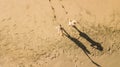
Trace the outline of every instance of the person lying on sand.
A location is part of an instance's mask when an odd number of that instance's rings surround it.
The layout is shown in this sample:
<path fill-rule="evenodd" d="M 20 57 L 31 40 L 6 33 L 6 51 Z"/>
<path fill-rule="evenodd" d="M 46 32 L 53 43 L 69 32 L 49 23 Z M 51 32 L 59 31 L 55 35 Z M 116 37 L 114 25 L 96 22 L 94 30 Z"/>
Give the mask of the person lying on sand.
<path fill-rule="evenodd" d="M 69 20 L 68 24 L 69 22 L 69 26 L 73 26 L 72 27 L 76 25 L 76 23 L 79 23 L 75 20 Z"/>

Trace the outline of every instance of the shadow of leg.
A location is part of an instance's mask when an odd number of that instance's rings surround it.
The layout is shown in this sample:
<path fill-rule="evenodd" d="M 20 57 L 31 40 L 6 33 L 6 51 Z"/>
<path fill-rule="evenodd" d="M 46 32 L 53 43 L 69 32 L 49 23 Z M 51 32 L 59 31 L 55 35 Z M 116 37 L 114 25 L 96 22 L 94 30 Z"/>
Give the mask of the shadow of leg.
<path fill-rule="evenodd" d="M 100 65 L 91 59 L 88 54 L 84 52 L 88 58 L 89 58 L 92 63 L 98 67 L 101 67 L 101 65 Z"/>

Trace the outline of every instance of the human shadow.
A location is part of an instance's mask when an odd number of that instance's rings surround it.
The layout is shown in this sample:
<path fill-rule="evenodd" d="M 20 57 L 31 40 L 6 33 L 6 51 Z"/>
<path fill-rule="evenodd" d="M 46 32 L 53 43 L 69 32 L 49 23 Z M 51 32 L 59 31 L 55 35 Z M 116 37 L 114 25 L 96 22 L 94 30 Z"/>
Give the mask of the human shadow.
<path fill-rule="evenodd" d="M 82 43 L 77 39 L 69 35 L 65 29 L 63 28 L 61 29 L 64 31 L 64 35 L 73 42 L 79 47 L 83 50 L 83 51 L 93 64 L 97 66 L 97 67 L 101 67 L 101 66 L 91 59 L 89 55 L 87 54 L 90 54 L 90 51 L 85 47 L 83 43 Z"/>
<path fill-rule="evenodd" d="M 83 43 L 82 43 L 77 39 L 73 37 L 72 37 L 68 34 L 66 35 L 65 36 L 75 43 L 78 47 L 80 47 L 86 54 L 90 54 L 90 51 L 85 47 Z"/>
<path fill-rule="evenodd" d="M 101 51 L 103 51 L 103 48 L 100 43 L 97 42 L 90 38 L 86 33 L 82 32 L 75 26 L 72 27 L 74 28 L 78 31 L 80 36 L 84 38 L 89 42 L 92 44 L 90 46 Z"/>

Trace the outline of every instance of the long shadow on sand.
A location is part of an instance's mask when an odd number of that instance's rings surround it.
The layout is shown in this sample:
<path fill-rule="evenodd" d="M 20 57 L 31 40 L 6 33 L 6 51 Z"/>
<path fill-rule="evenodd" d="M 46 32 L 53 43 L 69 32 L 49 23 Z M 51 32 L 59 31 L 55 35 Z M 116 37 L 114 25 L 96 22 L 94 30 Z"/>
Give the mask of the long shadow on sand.
<path fill-rule="evenodd" d="M 80 36 L 84 38 L 89 42 L 91 43 L 90 47 L 91 46 L 97 49 L 101 51 L 103 51 L 103 48 L 100 43 L 97 42 L 90 38 L 86 33 L 82 32 L 75 26 L 72 27 L 74 28 L 78 31 Z M 96 46 L 97 47 L 95 47 L 95 46 Z"/>
<path fill-rule="evenodd" d="M 69 35 L 65 29 L 64 28 L 61 30 L 64 30 L 64 35 L 73 42 L 79 47 L 83 50 L 83 51 L 93 64 L 97 66 L 97 67 L 101 67 L 101 66 L 91 59 L 89 55 L 87 54 L 90 54 L 90 51 L 85 47 L 83 43 L 82 43 L 77 39 Z"/>

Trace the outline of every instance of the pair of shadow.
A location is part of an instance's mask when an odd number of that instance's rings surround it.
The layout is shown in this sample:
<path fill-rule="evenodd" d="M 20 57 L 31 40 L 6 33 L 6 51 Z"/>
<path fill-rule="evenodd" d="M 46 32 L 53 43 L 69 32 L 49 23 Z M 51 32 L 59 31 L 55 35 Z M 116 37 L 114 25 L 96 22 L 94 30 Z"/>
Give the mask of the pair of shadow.
<path fill-rule="evenodd" d="M 102 67 L 100 65 L 95 62 L 90 58 L 88 54 L 90 54 L 90 51 L 85 47 L 87 46 L 83 46 L 85 45 L 77 39 L 68 34 L 66 30 L 63 28 L 61 29 L 64 31 L 64 35 L 77 45 L 77 46 L 81 48 L 86 55 L 90 60 L 90 61 L 98 67 Z M 90 42 L 92 47 L 96 46 L 98 48 L 95 48 L 101 51 L 103 50 L 103 48 L 100 43 L 98 43 L 93 40 L 86 34 L 82 32 L 75 26 L 72 27 L 74 28 L 78 31 L 80 36 L 84 38 L 88 41 Z"/>
<path fill-rule="evenodd" d="M 93 38 L 91 38 L 86 34 L 85 33 L 80 31 L 76 26 L 73 26 L 73 28 L 74 28 L 78 31 L 80 36 L 84 38 L 89 42 L 92 44 L 90 46 L 97 49 L 101 51 L 103 51 L 103 48 L 100 43 L 99 43 L 95 41 L 91 39 Z"/>

